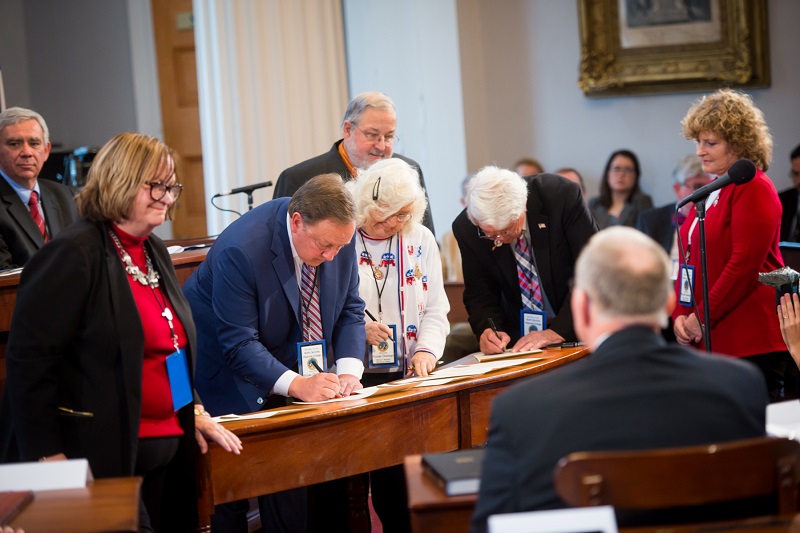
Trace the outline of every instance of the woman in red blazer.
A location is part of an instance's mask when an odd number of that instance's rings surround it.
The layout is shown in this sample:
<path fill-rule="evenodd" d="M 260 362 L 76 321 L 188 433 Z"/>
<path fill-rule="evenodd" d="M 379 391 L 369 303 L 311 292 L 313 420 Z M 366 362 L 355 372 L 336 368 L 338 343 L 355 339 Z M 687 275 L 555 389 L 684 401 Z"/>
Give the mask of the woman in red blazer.
<path fill-rule="evenodd" d="M 772 155 L 772 139 L 761 111 L 755 107 L 749 95 L 726 89 L 706 96 L 692 106 L 682 122 L 682 135 L 697 142 L 696 154 L 702 159 L 703 170 L 715 176 L 723 176 L 735 161 L 744 158 L 752 160 L 758 169 L 753 180 L 743 185 L 725 187 L 711 194 L 706 201 L 705 223 L 709 288 L 709 302 L 703 302 L 701 277 L 699 231 L 694 206 L 681 228 L 681 239 L 685 248 L 683 264 L 693 267 L 693 293 L 696 310 L 690 305 L 678 305 L 673 313 L 675 334 L 679 343 L 701 345 L 703 341 L 702 318 L 707 304 L 710 311 L 710 332 L 715 352 L 745 359 L 759 366 L 765 376 L 772 400 L 782 398 L 784 372 L 791 360 L 775 317 L 776 298 L 774 289 L 758 282 L 758 273 L 772 271 L 783 266 L 779 243 L 781 207 L 775 187 L 766 174 Z M 687 299 L 686 285 L 681 299 L 682 284 L 680 275 L 675 285 L 679 301 Z M 796 384 L 787 384 L 793 390 Z"/>

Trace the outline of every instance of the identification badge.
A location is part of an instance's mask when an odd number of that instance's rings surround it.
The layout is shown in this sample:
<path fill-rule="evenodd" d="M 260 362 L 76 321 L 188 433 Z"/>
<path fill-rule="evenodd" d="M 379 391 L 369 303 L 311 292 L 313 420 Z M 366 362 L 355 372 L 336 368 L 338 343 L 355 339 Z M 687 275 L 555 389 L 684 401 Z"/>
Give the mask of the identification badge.
<path fill-rule="evenodd" d="M 524 336 L 529 333 L 535 331 L 544 331 L 546 328 L 546 316 L 544 312 L 524 309 L 520 311 L 520 337 Z"/>
<path fill-rule="evenodd" d="M 182 348 L 166 358 L 166 366 L 171 390 L 173 405 L 173 409 L 176 411 L 193 401 L 193 396 L 190 382 L 185 348 Z"/>
<path fill-rule="evenodd" d="M 302 342 L 297 344 L 298 364 L 298 373 L 304 377 L 309 377 L 321 372 L 327 372 L 326 340 L 314 340 L 316 341 Z"/>
<path fill-rule="evenodd" d="M 694 287 L 694 267 L 689 265 L 683 264 L 680 269 L 680 293 L 679 304 L 686 306 L 692 306 Z"/>
<path fill-rule="evenodd" d="M 394 324 L 387 325 L 391 330 L 391 337 L 377 345 L 373 345 L 369 346 L 369 368 L 391 367 L 399 366 L 398 359 L 396 328 Z"/>

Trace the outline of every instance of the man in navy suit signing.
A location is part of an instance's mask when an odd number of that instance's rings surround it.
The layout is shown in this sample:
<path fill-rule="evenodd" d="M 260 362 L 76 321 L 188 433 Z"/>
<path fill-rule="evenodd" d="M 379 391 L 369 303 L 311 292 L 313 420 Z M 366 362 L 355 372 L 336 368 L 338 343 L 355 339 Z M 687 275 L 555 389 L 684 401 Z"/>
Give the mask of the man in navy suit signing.
<path fill-rule="evenodd" d="M 42 116 L 34 111 L 13 106 L 0 114 L 0 269 L 24 266 L 32 255 L 54 236 L 78 218 L 72 190 L 62 184 L 46 180 L 38 180 L 39 174 L 50 153 L 49 130 Z"/>
<path fill-rule="evenodd" d="M 253 209 L 227 227 L 216 241 L 205 260 L 184 285 L 184 291 L 191 306 L 198 333 L 196 388 L 210 414 L 245 413 L 286 404 L 286 396 L 306 401 L 327 400 L 360 389 L 365 341 L 364 304 L 358 294 L 358 273 L 353 242 L 356 214 L 352 197 L 337 174 L 325 174 L 307 181 L 292 197 L 273 200 Z M 267 531 L 302 531 L 305 527 L 305 491 L 301 489 L 260 498 L 262 521 Z M 330 371 L 309 375 L 308 369 L 298 369 L 299 342 L 321 339 L 325 343 Z M 247 530 L 244 517 L 247 501 L 231 504 L 228 523 L 225 510 L 218 509 L 211 524 L 219 531 Z M 321 335 L 309 337 L 310 328 L 316 324 Z"/>

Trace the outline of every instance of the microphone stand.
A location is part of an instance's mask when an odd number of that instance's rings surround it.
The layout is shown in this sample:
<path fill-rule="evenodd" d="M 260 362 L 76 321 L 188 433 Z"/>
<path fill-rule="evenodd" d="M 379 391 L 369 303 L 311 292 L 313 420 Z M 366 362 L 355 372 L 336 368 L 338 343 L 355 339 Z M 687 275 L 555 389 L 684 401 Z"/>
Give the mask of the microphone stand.
<path fill-rule="evenodd" d="M 712 348 L 710 326 L 710 313 L 709 304 L 708 281 L 706 251 L 706 239 L 704 223 L 705 215 L 705 205 L 706 197 L 694 202 L 696 210 L 696 215 L 699 225 L 700 251 L 700 260 L 703 297 L 704 308 L 703 327 L 705 346 L 707 352 L 711 354 Z"/>
<path fill-rule="evenodd" d="M 247 191 L 247 197 L 248 211 L 252 210 L 253 208 L 253 191 L 251 191 L 253 190 Z"/>

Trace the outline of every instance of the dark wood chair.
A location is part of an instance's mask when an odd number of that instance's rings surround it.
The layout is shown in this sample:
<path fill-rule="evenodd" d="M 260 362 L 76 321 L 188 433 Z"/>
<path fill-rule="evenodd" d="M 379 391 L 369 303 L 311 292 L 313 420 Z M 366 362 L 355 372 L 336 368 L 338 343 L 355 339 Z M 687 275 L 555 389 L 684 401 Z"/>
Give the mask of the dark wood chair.
<path fill-rule="evenodd" d="M 779 514 L 797 513 L 800 509 L 798 505 L 798 484 L 800 480 L 800 443 L 789 439 L 764 437 L 710 445 L 637 451 L 593 452 L 575 452 L 560 460 L 554 471 L 554 482 L 557 493 L 570 506 L 612 505 L 620 509 L 663 509 L 677 507 L 708 505 L 773 495 L 777 498 L 776 508 Z"/>

